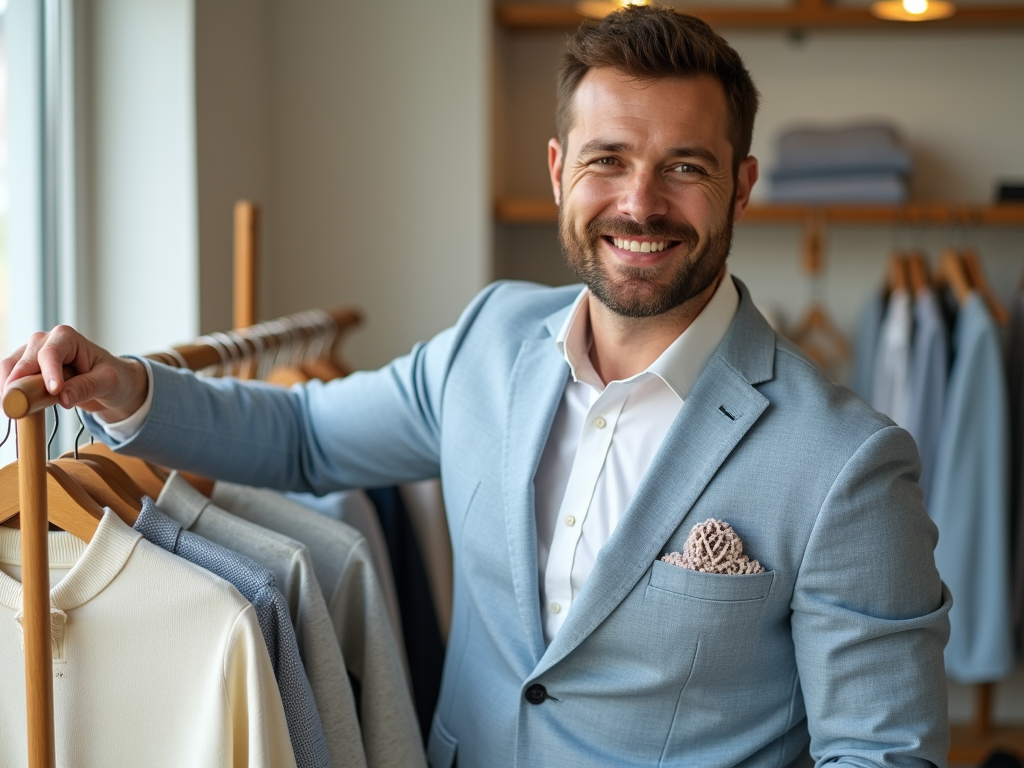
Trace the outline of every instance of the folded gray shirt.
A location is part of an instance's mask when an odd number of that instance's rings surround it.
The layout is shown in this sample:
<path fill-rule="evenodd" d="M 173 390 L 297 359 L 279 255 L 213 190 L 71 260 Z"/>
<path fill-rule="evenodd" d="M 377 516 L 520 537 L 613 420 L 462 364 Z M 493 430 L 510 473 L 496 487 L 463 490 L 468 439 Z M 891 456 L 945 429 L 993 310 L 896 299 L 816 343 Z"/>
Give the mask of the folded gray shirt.
<path fill-rule="evenodd" d="M 188 530 L 248 557 L 270 569 L 288 605 L 300 652 L 319 712 L 332 762 L 335 768 L 365 768 L 366 761 L 355 704 L 342 653 L 334 634 L 333 624 L 314 572 L 308 547 L 294 540 L 241 519 L 216 506 L 175 472 L 171 474 L 157 501 L 159 509 Z"/>
<path fill-rule="evenodd" d="M 149 496 L 143 498 L 142 509 L 133 527 L 150 542 L 216 575 L 232 584 L 253 606 L 267 647 L 284 708 L 290 739 L 298 768 L 328 768 L 332 765 L 321 721 L 307 676 L 301 660 L 286 601 L 277 588 L 271 571 L 248 558 L 183 529 L 179 524 L 162 513 Z"/>

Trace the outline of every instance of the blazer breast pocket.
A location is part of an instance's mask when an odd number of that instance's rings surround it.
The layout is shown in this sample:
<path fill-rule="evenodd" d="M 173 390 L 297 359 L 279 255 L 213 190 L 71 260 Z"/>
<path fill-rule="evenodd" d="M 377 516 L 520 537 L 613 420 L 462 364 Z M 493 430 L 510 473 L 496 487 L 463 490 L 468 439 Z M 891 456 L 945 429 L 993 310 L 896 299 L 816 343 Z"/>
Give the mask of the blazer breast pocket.
<path fill-rule="evenodd" d="M 768 596 L 774 577 L 774 571 L 766 571 L 756 574 L 728 575 L 698 572 L 658 560 L 653 565 L 649 588 L 670 592 L 697 600 L 721 602 L 734 602 L 761 601 Z"/>
<path fill-rule="evenodd" d="M 645 610 L 653 620 L 655 616 L 680 635 L 692 638 L 725 636 L 750 629 L 756 624 L 774 582 L 775 571 L 766 571 L 758 574 L 726 575 L 693 571 L 658 560 L 653 563 L 651 575 L 645 594 Z"/>

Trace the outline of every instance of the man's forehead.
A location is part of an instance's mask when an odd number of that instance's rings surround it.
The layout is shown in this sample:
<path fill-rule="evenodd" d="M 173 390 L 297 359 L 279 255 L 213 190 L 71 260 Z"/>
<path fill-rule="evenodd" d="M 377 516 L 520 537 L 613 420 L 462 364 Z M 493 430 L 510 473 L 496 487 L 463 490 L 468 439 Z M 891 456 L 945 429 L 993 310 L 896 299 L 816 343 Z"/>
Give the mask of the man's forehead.
<path fill-rule="evenodd" d="M 727 140 L 728 117 L 723 86 L 715 77 L 703 74 L 690 77 L 639 78 L 611 68 L 597 68 L 589 71 L 582 80 L 574 96 L 571 136 L 587 141 L 607 132 L 607 141 L 623 141 L 613 134 L 635 130 L 646 133 L 679 131 L 709 140 Z"/>

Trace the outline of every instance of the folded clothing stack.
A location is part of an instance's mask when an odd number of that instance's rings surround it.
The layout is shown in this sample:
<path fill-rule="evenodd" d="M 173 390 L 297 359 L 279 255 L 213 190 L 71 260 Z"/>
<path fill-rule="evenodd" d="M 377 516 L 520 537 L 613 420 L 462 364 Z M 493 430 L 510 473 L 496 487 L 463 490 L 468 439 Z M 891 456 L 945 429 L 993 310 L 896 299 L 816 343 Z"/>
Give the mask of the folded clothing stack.
<path fill-rule="evenodd" d="M 779 163 L 772 175 L 771 198 L 773 202 L 798 203 L 903 203 L 908 197 L 907 181 L 913 161 L 894 127 L 879 123 L 833 128 L 795 128 L 784 132 L 779 141 Z"/>

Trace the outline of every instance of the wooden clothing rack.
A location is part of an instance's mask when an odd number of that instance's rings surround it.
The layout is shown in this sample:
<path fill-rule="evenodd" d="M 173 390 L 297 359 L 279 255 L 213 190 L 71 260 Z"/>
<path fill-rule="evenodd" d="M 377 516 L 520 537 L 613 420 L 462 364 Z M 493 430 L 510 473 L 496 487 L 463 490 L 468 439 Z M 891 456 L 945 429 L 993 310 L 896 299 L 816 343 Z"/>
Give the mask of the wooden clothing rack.
<path fill-rule="evenodd" d="M 56 768 L 53 696 L 48 541 L 47 469 L 45 410 L 57 403 L 57 398 L 46 391 L 41 375 L 33 375 L 9 384 L 2 400 L 4 415 L 17 421 L 19 497 L 20 512 L 28 758 L 28 768 Z M 354 309 L 336 309 L 332 311 L 311 310 L 235 331 L 203 337 L 191 343 L 152 354 L 148 358 L 173 366 L 197 371 L 218 366 L 227 375 L 246 369 L 253 370 L 267 358 L 295 357 L 294 350 L 306 353 L 315 348 L 318 358 L 337 361 L 336 349 L 345 332 L 360 322 L 361 314 Z"/>
<path fill-rule="evenodd" d="M 18 423 L 17 435 L 19 455 L 18 470 L 19 485 L 23 602 L 23 627 L 25 662 L 28 768 L 55 768 L 56 762 L 53 705 L 51 631 L 49 583 L 45 410 L 57 402 L 57 398 L 47 393 L 40 374 L 19 380 L 9 386 L 2 400 L 3 412 Z"/>

